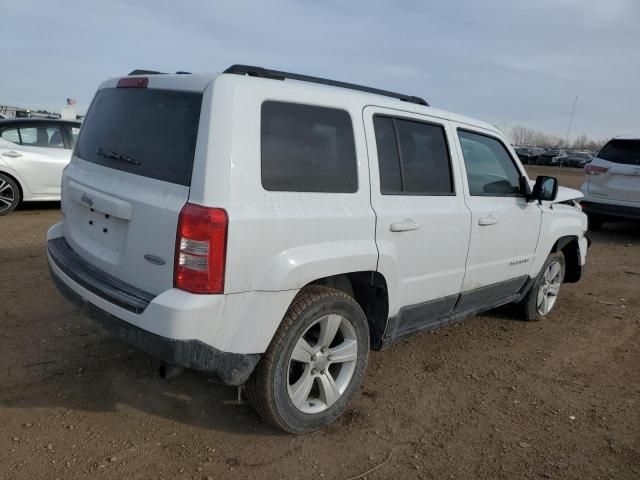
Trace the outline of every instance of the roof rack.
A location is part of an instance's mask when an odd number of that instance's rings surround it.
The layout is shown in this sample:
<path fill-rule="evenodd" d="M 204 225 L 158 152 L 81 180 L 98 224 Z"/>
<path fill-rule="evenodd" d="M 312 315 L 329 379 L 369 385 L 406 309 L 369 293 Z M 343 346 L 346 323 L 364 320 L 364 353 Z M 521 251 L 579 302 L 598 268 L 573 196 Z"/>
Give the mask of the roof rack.
<path fill-rule="evenodd" d="M 411 96 L 375 88 L 317 77 L 266 69 L 261 67 L 235 64 L 229 67 L 223 73 L 242 75 L 279 80 L 291 79 L 301 81 L 308 82 L 349 89 L 391 97 L 407 102 L 426 106 L 430 105 L 423 99 L 416 96 Z"/>

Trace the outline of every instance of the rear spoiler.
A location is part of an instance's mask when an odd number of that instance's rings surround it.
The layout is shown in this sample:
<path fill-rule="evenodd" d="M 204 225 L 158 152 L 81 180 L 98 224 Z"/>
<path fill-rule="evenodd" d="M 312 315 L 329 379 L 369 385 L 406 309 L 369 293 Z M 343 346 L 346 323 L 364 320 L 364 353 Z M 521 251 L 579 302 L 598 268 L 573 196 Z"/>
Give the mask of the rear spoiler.
<path fill-rule="evenodd" d="M 162 72 L 150 70 L 142 69 L 135 69 L 128 74 L 128 76 L 139 75 L 160 75 L 167 74 L 166 72 Z M 178 71 L 174 73 L 177 74 L 191 74 L 191 72 L 182 71 Z"/>

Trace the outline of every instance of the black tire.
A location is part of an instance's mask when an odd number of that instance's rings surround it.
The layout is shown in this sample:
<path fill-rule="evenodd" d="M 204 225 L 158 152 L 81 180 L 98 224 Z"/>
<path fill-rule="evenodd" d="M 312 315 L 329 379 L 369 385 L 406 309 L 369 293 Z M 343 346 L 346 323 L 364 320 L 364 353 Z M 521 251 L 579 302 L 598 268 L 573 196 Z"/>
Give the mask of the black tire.
<path fill-rule="evenodd" d="M 545 314 L 541 314 L 538 308 L 538 295 L 544 286 L 544 277 L 545 273 L 551 264 L 558 261 L 561 267 L 560 278 L 560 285 L 564 279 L 565 269 L 565 260 L 562 252 L 554 252 L 548 256 L 537 277 L 533 285 L 523 299 L 516 306 L 516 314 L 522 319 L 528 321 L 538 321 L 547 316 L 550 311 Z"/>
<path fill-rule="evenodd" d="M 601 230 L 604 222 L 604 218 L 602 216 L 595 214 L 588 214 L 588 229 L 592 231 L 597 231 Z"/>
<path fill-rule="evenodd" d="M 20 190 L 16 182 L 10 177 L 4 174 L 0 173 L 0 216 L 6 215 L 12 212 L 17 207 L 21 200 Z"/>
<path fill-rule="evenodd" d="M 290 433 L 301 434 L 319 429 L 333 422 L 345 409 L 360 387 L 367 365 L 370 338 L 366 316 L 355 300 L 343 292 L 332 288 L 312 285 L 301 290 L 292 303 L 268 348 L 246 386 L 248 401 L 260 416 L 271 424 Z M 318 413 L 306 413 L 298 409 L 293 403 L 288 392 L 290 366 L 290 358 L 298 340 L 320 319 L 330 314 L 338 314 L 348 321 L 353 328 L 357 342 L 357 356 L 352 376 L 344 391 L 331 406 Z"/>

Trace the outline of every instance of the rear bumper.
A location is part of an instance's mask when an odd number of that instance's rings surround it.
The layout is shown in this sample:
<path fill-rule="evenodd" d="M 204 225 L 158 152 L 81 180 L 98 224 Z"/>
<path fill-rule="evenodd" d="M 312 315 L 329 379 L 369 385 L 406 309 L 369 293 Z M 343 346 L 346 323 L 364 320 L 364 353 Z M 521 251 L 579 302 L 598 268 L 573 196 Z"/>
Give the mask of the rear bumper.
<path fill-rule="evenodd" d="M 584 212 L 588 214 L 593 214 L 616 218 L 625 219 L 640 220 L 640 207 L 635 207 L 606 203 L 594 202 L 590 200 L 583 200 L 580 202 Z"/>
<path fill-rule="evenodd" d="M 232 353 L 220 350 L 204 342 L 196 337 L 197 331 L 202 330 L 201 325 L 191 322 L 190 315 L 199 317 L 202 309 L 192 308 L 185 302 L 177 302 L 178 307 L 170 309 L 161 302 L 156 302 L 160 297 L 148 299 L 148 306 L 141 312 L 134 312 L 125 305 L 120 305 L 114 301 L 114 294 L 119 301 L 131 294 L 131 287 L 120 283 L 117 289 L 105 287 L 105 279 L 87 264 L 67 252 L 61 247 L 59 238 L 48 240 L 48 258 L 50 274 L 57 288 L 66 298 L 79 307 L 83 314 L 96 322 L 113 335 L 124 340 L 140 350 L 166 363 L 202 372 L 228 385 L 239 385 L 247 381 L 262 356 L 259 354 Z M 146 324 L 153 325 L 162 330 L 162 325 L 169 336 L 154 332 L 140 326 Z M 196 333 L 190 338 L 186 338 L 190 333 Z M 141 306 L 137 302 L 136 309 Z"/>

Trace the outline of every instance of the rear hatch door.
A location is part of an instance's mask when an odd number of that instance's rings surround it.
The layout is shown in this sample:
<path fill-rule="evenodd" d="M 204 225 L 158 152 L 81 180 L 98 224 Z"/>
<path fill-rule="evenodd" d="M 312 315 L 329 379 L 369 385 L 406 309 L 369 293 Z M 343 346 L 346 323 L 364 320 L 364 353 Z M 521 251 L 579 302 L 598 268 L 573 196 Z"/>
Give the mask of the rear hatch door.
<path fill-rule="evenodd" d="M 203 91 L 185 91 L 163 88 L 147 88 L 147 82 L 139 82 L 146 88 L 120 88 L 116 86 L 100 89 L 94 99 L 81 129 L 72 160 L 63 177 L 63 230 L 66 241 L 83 259 L 114 277 L 152 294 L 158 294 L 173 286 L 173 268 L 176 234 L 179 212 L 188 199 L 195 152 Z"/>
<path fill-rule="evenodd" d="M 604 146 L 592 163 L 595 166 L 607 168 L 607 172 L 597 175 L 589 175 L 589 195 L 599 196 L 609 200 L 636 203 L 640 204 L 640 139 L 613 139 Z"/>

